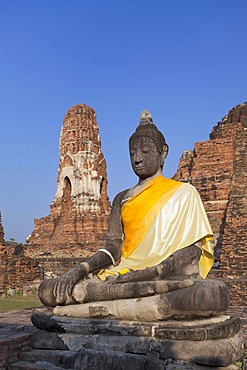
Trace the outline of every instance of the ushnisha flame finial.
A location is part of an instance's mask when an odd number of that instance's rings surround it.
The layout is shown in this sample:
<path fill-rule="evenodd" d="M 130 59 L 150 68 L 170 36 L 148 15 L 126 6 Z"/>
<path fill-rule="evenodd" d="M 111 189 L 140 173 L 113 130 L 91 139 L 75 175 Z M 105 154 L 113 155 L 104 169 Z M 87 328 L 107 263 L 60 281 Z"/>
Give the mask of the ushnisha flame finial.
<path fill-rule="evenodd" d="M 153 124 L 153 121 L 151 113 L 147 110 L 143 110 L 141 113 L 140 118 L 140 123 L 139 125 Z"/>

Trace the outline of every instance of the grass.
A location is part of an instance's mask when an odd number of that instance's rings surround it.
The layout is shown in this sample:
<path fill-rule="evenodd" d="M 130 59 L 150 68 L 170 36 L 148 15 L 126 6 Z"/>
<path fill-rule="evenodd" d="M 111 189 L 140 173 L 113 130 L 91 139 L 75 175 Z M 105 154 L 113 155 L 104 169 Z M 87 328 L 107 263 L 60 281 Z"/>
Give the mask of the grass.
<path fill-rule="evenodd" d="M 28 296 L 24 296 L 17 294 L 12 296 L 7 296 L 6 298 L 0 299 L 0 313 L 2 312 L 6 312 L 12 310 L 16 310 L 21 309 L 38 307 L 42 305 L 37 295 Z"/>

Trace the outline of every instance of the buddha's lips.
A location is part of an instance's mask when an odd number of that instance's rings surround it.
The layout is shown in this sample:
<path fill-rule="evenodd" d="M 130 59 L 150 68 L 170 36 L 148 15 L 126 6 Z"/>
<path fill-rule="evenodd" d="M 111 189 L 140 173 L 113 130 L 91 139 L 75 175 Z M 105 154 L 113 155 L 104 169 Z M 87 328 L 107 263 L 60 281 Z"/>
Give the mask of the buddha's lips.
<path fill-rule="evenodd" d="M 135 169 L 143 169 L 145 167 L 143 166 L 135 166 Z"/>

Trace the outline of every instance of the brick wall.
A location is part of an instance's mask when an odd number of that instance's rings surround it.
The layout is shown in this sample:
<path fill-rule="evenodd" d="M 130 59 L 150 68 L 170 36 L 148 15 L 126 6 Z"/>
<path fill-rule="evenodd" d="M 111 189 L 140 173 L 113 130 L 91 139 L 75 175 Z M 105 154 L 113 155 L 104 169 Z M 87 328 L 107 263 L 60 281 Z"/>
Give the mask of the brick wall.
<path fill-rule="evenodd" d="M 0 293 L 4 292 L 9 288 L 13 288 L 22 291 L 24 285 L 31 286 L 35 281 L 39 282 L 42 277 L 40 267 L 38 266 L 38 262 L 31 258 L 24 256 L 23 248 L 19 245 L 13 246 L 6 246 L 0 245 Z"/>
<path fill-rule="evenodd" d="M 22 291 L 24 287 L 34 286 L 34 285 L 38 286 L 41 281 L 45 278 L 58 277 L 81 262 L 85 260 L 85 258 L 63 258 L 65 257 L 57 258 L 46 257 L 40 258 L 31 258 L 24 255 L 25 251 L 25 246 L 18 244 L 14 246 L 4 246 L 0 245 L 0 294 L 6 292 L 7 289 L 11 288 Z"/>
<path fill-rule="evenodd" d="M 216 269 L 213 269 L 209 276 L 224 279 L 230 288 L 231 298 L 231 303 L 237 305 L 246 304 L 246 298 L 247 274 L 246 269 L 247 251 L 246 247 L 247 237 L 247 144 L 247 102 L 233 108 L 213 129 L 210 135 L 210 140 L 202 142 L 195 143 L 194 149 L 184 152 L 180 160 L 177 172 L 174 177 L 175 179 L 192 183 L 199 191 L 215 235 L 215 239 L 214 243 L 215 251 Z"/>
<path fill-rule="evenodd" d="M 2 224 L 2 220 L 1 213 L 0 211 L 0 244 L 4 244 L 4 229 Z"/>
<path fill-rule="evenodd" d="M 14 363 L 19 360 L 19 356 L 21 352 L 26 351 L 30 349 L 30 345 L 31 333 L 18 333 L 14 334 L 14 332 L 12 335 L 6 338 L 0 338 L 0 369 L 8 369 L 10 365 Z"/>
<path fill-rule="evenodd" d="M 103 170 L 99 173 L 106 178 L 106 167 L 104 159 L 99 149 L 99 137 L 94 135 L 94 129 L 98 133 L 94 110 L 83 105 L 79 105 L 71 108 L 65 117 L 62 133 L 60 149 L 61 155 L 58 180 L 58 190 L 51 208 L 51 214 L 35 222 L 36 226 L 27 245 L 18 250 L 14 247 L 0 246 L 1 265 L 0 270 L 0 291 L 9 287 L 20 288 L 44 277 L 59 275 L 93 253 L 96 249 L 104 245 L 104 240 L 109 214 L 109 203 L 106 193 L 106 183 L 101 189 L 102 197 L 96 201 L 89 197 L 90 192 L 86 195 L 79 192 L 76 200 L 71 196 L 77 180 L 72 177 L 66 180 L 70 173 L 71 159 L 70 152 L 65 148 L 69 148 L 77 154 L 83 152 L 80 140 L 75 142 L 73 147 L 68 140 L 75 137 L 82 139 L 87 131 L 80 133 L 81 123 L 90 118 L 87 128 L 91 125 L 90 138 L 94 138 L 98 144 L 93 150 L 97 155 L 93 164 L 87 159 L 87 166 L 98 166 L 99 155 L 103 164 Z M 192 183 L 199 191 L 215 235 L 214 247 L 215 251 L 216 266 L 211 272 L 209 276 L 224 280 L 230 288 L 231 304 L 240 305 L 245 305 L 247 296 L 246 289 L 247 278 L 246 265 L 247 213 L 247 195 L 246 191 L 247 175 L 247 103 L 234 107 L 213 129 L 208 141 L 195 143 L 194 149 L 184 152 L 180 160 L 178 170 L 175 175 L 175 179 Z M 77 134 L 69 134 L 71 127 L 79 127 Z M 89 141 L 83 141 L 84 145 L 88 145 Z M 94 209 L 82 209 L 93 206 Z M 101 208 L 98 213 L 97 204 Z"/>

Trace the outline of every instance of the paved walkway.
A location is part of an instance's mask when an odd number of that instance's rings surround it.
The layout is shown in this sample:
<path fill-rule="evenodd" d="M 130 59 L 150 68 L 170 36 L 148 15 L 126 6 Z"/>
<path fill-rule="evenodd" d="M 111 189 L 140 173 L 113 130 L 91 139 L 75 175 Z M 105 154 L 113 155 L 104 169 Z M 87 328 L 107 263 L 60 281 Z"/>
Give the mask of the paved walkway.
<path fill-rule="evenodd" d="M 22 334 L 20 333 L 26 334 L 31 333 L 34 329 L 31 322 L 30 318 L 32 309 L 23 309 L 21 310 L 15 310 L 2 313 L 0 313 L 0 342 L 1 344 L 1 340 L 5 339 L 8 337 L 15 336 L 17 333 Z"/>

